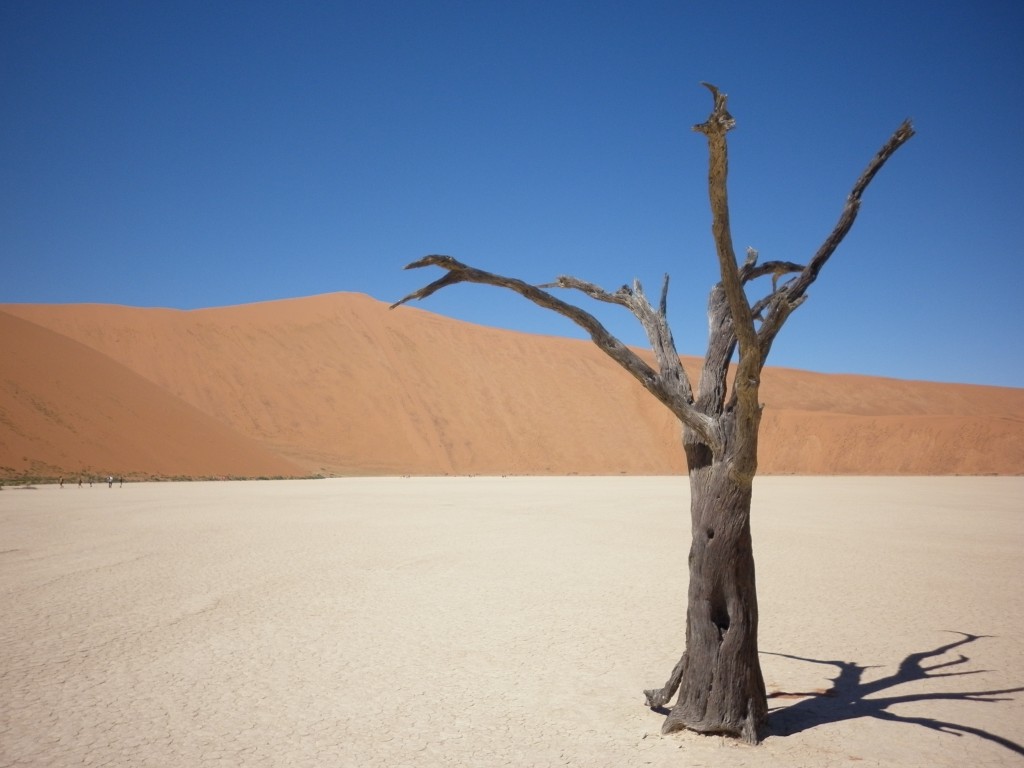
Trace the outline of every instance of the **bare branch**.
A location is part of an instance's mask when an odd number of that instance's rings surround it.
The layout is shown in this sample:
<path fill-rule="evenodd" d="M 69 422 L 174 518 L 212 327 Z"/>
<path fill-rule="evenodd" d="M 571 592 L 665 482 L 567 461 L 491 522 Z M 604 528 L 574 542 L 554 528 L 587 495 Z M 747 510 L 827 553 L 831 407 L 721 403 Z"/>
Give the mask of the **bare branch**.
<path fill-rule="evenodd" d="M 635 280 L 632 288 L 624 285 L 614 293 L 610 293 L 591 283 L 569 276 L 560 276 L 555 282 L 541 287 L 556 287 L 576 289 L 597 300 L 622 306 L 628 308 L 644 327 L 659 366 L 663 386 L 670 392 L 675 392 L 687 403 L 693 403 L 692 387 L 676 349 L 673 337 L 667 321 L 667 297 L 669 277 L 666 273 L 664 278 L 658 311 L 654 309 L 647 299 L 639 280 Z"/>
<path fill-rule="evenodd" d="M 596 285 L 568 275 L 558 276 L 555 282 L 540 285 L 539 288 L 561 288 L 578 290 L 596 300 L 629 308 L 628 298 L 632 292 L 628 285 L 624 285 L 612 294 Z"/>
<path fill-rule="evenodd" d="M 713 217 L 712 228 L 719 264 L 722 284 L 731 314 L 733 329 L 739 344 L 740 358 L 736 381 L 736 389 L 746 393 L 744 400 L 747 407 L 756 408 L 761 356 L 750 305 L 745 293 L 732 241 L 727 190 L 728 160 L 726 135 L 736 124 L 726 107 L 727 96 L 712 85 L 703 83 L 711 92 L 714 98 L 714 108 L 706 122 L 694 126 L 694 130 L 704 134 L 707 138 L 709 150 L 709 168 L 708 183 L 710 203 Z M 745 266 L 753 266 L 750 259 Z"/>
<path fill-rule="evenodd" d="M 770 261 L 759 265 L 744 266 L 740 271 L 742 282 L 745 283 L 769 275 L 773 276 L 773 281 L 785 274 L 789 274 L 802 272 L 806 266 L 791 262 L 783 261 Z"/>
<path fill-rule="evenodd" d="M 573 305 L 564 302 L 542 289 L 518 279 L 503 276 L 470 267 L 449 256 L 430 255 L 408 265 L 406 269 L 437 266 L 448 271 L 447 275 L 395 302 L 393 308 L 412 300 L 426 297 L 448 285 L 464 282 L 492 285 L 513 290 L 539 306 L 552 310 L 568 318 L 588 332 L 596 345 L 635 378 L 686 425 L 695 431 L 706 442 L 713 452 L 719 452 L 723 444 L 717 424 L 711 418 L 694 409 L 688 383 L 673 376 L 659 375 L 641 358 L 615 337 L 592 315 Z M 572 277 L 563 277 L 556 284 L 579 289 L 600 300 L 622 304 L 631 308 L 642 305 L 632 290 L 625 288 L 614 294 L 610 294 L 590 284 Z M 645 297 L 641 303 L 650 308 Z M 682 365 L 674 355 L 680 370 Z"/>
<path fill-rule="evenodd" d="M 718 283 L 711 290 L 708 301 L 708 344 L 704 357 L 698 389 L 697 406 L 702 413 L 721 414 L 725 401 L 727 374 L 737 343 L 731 314 L 722 284 Z"/>
<path fill-rule="evenodd" d="M 723 285 L 721 281 L 712 288 L 708 305 L 709 335 L 698 391 L 697 408 L 704 413 L 721 413 L 725 401 L 727 372 L 737 345 L 732 319 Z M 802 272 L 805 266 L 786 261 L 770 261 L 758 265 L 758 251 L 748 247 L 746 261 L 739 270 L 740 280 L 744 284 L 768 275 L 772 275 L 772 292 L 751 305 L 751 317 L 763 324 L 765 310 L 783 297 L 777 292 L 778 286 L 777 281 L 783 275 Z"/>
<path fill-rule="evenodd" d="M 798 277 L 784 287 L 786 298 L 775 303 L 772 311 L 759 332 L 763 365 L 773 340 L 790 314 L 804 299 L 808 288 L 813 284 L 821 270 L 850 230 L 859 212 L 862 195 L 877 173 L 893 154 L 916 134 L 909 119 L 902 123 L 879 150 L 855 183 L 847 199 L 842 212 L 835 226 L 806 267 L 802 269 Z"/>
<path fill-rule="evenodd" d="M 667 272 L 664 276 L 659 304 L 659 314 L 663 317 L 667 317 L 667 298 L 670 279 L 669 275 Z"/>
<path fill-rule="evenodd" d="M 635 301 L 631 309 L 645 329 L 659 365 L 664 385 L 673 390 L 678 390 L 683 398 L 689 403 L 693 403 L 693 394 L 691 384 L 675 345 L 673 336 L 667 320 L 667 297 L 669 282 L 669 275 L 665 274 L 663 281 L 658 310 L 655 310 L 646 298 L 639 281 L 635 281 L 634 286 Z"/>
<path fill-rule="evenodd" d="M 821 269 L 848 233 L 854 222 L 859 211 L 862 195 L 877 173 L 893 154 L 915 134 L 909 118 L 903 122 L 876 154 L 853 187 L 838 221 L 834 228 L 807 266 L 793 290 L 795 298 L 803 293 L 817 277 Z"/>

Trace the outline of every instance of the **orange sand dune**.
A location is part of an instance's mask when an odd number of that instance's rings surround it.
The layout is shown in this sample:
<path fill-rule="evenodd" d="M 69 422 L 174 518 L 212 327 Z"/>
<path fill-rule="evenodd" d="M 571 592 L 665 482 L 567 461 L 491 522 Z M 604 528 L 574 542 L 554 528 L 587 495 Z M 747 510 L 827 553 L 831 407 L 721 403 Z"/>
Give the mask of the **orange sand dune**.
<path fill-rule="evenodd" d="M 527 335 L 467 324 L 407 306 L 390 312 L 386 305 L 364 295 L 339 293 L 284 301 L 193 311 L 90 305 L 8 305 L 1 308 L 100 352 L 231 429 L 309 471 L 333 474 L 664 474 L 684 471 L 678 426 L 671 415 L 589 342 Z M 827 474 L 1024 474 L 1024 390 L 904 381 L 768 369 L 762 386 L 766 409 L 761 448 L 761 471 L 768 473 Z M 56 467 L 69 449 L 54 435 L 36 458 Z M 59 412 L 74 413 L 75 404 L 69 401 Z M 686 360 L 693 376 L 697 362 Z"/>
<path fill-rule="evenodd" d="M 0 476 L 35 475 L 67 475 L 67 479 L 108 475 L 300 476 L 302 469 L 220 423 L 109 358 L 69 338 L 0 311 L 0 335 L 3 339 L 3 353 L 0 357 L 0 445 Z"/>

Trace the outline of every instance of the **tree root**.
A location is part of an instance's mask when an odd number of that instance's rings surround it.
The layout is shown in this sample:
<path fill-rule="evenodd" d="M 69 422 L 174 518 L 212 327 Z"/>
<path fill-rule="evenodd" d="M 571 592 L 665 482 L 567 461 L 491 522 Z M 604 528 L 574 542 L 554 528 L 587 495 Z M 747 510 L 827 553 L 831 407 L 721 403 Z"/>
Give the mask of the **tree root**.
<path fill-rule="evenodd" d="M 682 674 L 686 658 L 685 652 L 673 669 L 669 679 L 661 689 L 649 689 L 644 691 L 648 707 L 653 709 L 664 707 L 678 689 L 682 678 Z"/>

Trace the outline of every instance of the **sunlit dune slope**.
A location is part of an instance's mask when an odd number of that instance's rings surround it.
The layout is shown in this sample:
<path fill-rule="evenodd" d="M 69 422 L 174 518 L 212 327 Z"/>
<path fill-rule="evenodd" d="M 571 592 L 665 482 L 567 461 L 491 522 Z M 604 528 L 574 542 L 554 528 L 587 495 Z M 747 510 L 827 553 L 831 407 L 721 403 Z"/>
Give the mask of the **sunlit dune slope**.
<path fill-rule="evenodd" d="M 588 342 L 522 334 L 471 325 L 405 306 L 390 312 L 385 304 L 359 294 L 330 294 L 308 298 L 194 311 L 91 305 L 8 305 L 1 309 L 39 324 L 108 356 L 181 400 L 308 471 L 338 474 L 538 473 L 543 474 L 677 473 L 685 469 L 674 417 Z M 913 382 L 767 369 L 762 391 L 766 407 L 760 454 L 762 472 L 821 474 L 1020 474 L 1024 469 L 1024 390 Z"/>
<path fill-rule="evenodd" d="M 0 476 L 66 474 L 68 480 L 109 474 L 136 476 L 295 476 L 304 473 L 298 466 L 276 455 L 99 352 L 52 331 L 0 311 L 0 337 L 3 341 L 0 363 Z"/>

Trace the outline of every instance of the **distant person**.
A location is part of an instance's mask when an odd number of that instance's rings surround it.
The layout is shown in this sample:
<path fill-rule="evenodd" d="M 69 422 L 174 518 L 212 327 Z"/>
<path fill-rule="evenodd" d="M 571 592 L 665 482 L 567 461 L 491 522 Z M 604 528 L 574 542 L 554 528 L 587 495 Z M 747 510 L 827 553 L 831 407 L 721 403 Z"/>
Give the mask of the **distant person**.
<path fill-rule="evenodd" d="M 60 488 L 63 488 L 64 486 L 64 479 L 61 475 L 59 482 Z"/>
<path fill-rule="evenodd" d="M 119 487 L 123 487 L 123 476 L 121 477 L 119 477 Z"/>
<path fill-rule="evenodd" d="M 112 475 L 110 475 L 107 480 L 108 482 L 108 488 L 112 488 L 113 481 L 114 479 Z"/>
<path fill-rule="evenodd" d="M 82 486 L 82 479 L 80 476 L 78 479 L 78 487 L 81 488 Z"/>

